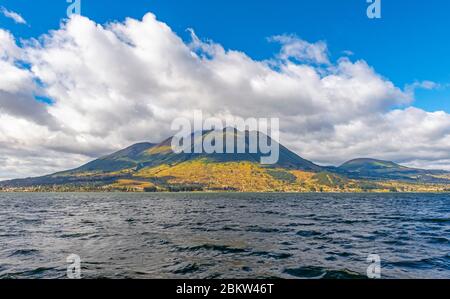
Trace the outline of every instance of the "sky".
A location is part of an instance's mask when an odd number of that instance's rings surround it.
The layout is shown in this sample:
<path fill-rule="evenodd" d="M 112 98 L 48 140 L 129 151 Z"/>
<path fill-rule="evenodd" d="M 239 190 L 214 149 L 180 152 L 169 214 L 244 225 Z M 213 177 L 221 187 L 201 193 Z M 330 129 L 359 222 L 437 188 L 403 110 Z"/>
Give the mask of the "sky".
<path fill-rule="evenodd" d="M 281 117 L 282 142 L 302 156 L 318 163 L 338 165 L 347 159 L 366 156 L 391 160 L 415 167 L 450 169 L 450 71 L 450 18 L 450 2 L 443 0 L 418 1 L 396 0 L 381 0 L 381 19 L 368 19 L 366 0 L 265 1 L 209 0 L 135 0 L 130 2 L 99 0 L 81 0 L 81 17 L 66 18 L 68 3 L 64 0 L 0 0 L 0 145 L 0 179 L 39 175 L 77 166 L 98 156 L 139 141 L 157 141 L 170 135 L 170 120 L 176 116 L 189 114 L 189 109 L 198 108 L 212 115 Z"/>

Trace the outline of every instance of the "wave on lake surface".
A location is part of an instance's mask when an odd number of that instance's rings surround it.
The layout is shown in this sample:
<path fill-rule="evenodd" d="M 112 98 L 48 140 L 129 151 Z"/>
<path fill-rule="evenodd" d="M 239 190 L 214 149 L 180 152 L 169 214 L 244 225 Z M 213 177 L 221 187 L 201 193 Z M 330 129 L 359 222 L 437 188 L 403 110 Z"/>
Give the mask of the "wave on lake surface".
<path fill-rule="evenodd" d="M 66 259 L 71 253 L 81 256 L 81 273 L 83 278 L 311 278 L 353 279 L 365 278 L 368 265 L 367 258 L 371 253 L 381 256 L 382 278 L 450 278 L 450 195 L 439 194 L 196 194 L 63 193 L 0 193 L 0 278 L 66 278 L 67 265 Z"/>

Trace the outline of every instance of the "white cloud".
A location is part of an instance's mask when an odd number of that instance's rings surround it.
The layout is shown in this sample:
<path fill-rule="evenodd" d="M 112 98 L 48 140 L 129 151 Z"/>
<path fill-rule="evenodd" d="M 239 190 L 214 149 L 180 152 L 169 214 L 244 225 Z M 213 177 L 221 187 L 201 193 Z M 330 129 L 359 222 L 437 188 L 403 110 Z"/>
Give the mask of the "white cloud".
<path fill-rule="evenodd" d="M 10 11 L 8 10 L 4 7 L 0 7 L 0 12 L 6 17 L 12 19 L 15 23 L 20 24 L 27 24 L 26 20 L 19 14 L 13 11 Z"/>
<path fill-rule="evenodd" d="M 285 60 L 293 58 L 301 62 L 310 62 L 320 64 L 329 64 L 328 51 L 326 42 L 320 41 L 313 44 L 300 39 L 298 37 L 291 35 L 279 35 L 269 38 L 269 41 L 278 42 L 282 45 L 282 48 L 279 55 L 280 58 Z"/>
<path fill-rule="evenodd" d="M 427 81 L 417 81 L 411 84 L 407 85 L 405 89 L 411 93 L 414 93 L 415 90 L 420 89 L 431 90 L 436 89 L 441 87 L 441 85 L 435 82 L 429 81 L 425 80 Z"/>
<path fill-rule="evenodd" d="M 343 53 L 342 54 L 346 56 L 351 56 L 355 55 L 354 52 L 353 52 L 349 50 L 345 50 L 341 52 Z"/>
<path fill-rule="evenodd" d="M 437 165 L 450 169 L 449 115 L 443 112 L 432 113 L 411 107 L 414 92 L 407 88 L 401 89 L 379 74 L 365 62 L 342 58 L 335 62 L 329 61 L 327 45 L 323 42 L 312 44 L 295 37 L 285 35 L 272 38 L 282 44 L 281 51 L 268 61 L 256 61 L 240 51 L 226 50 L 219 44 L 201 40 L 191 30 L 192 42 L 186 44 L 165 24 L 156 20 L 155 15 L 147 14 L 142 21 L 128 19 L 123 23 L 113 23 L 102 26 L 84 17 L 75 16 L 59 29 L 20 48 L 9 33 L 0 30 L 0 67 L 5 74 L 0 79 L 0 155 L 5 162 L 0 167 L 0 178 L 7 178 L 38 175 L 77 166 L 93 158 L 141 141 L 157 142 L 171 134 L 170 125 L 172 120 L 182 115 L 189 115 L 195 109 L 202 109 L 205 115 L 253 117 L 280 117 L 282 134 L 281 142 L 304 157 L 320 163 L 340 163 L 347 159 L 363 156 L 394 160 L 412 165 Z M 47 105 L 33 100 L 36 93 L 51 98 L 55 104 Z M 31 65 L 30 69 L 18 66 L 21 59 Z M 48 163 L 53 156 L 55 163 Z"/>

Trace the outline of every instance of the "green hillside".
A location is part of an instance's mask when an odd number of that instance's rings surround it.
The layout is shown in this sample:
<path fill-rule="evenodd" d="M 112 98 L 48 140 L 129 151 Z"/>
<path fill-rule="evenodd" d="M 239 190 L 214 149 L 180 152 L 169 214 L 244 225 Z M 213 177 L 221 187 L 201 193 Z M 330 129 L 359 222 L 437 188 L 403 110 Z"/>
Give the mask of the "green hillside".
<path fill-rule="evenodd" d="M 338 171 L 345 174 L 350 177 L 356 178 L 377 179 L 382 179 L 384 180 L 389 179 L 394 180 L 417 181 L 425 182 L 444 183 L 448 182 L 448 178 L 444 176 L 449 173 L 445 171 L 435 170 L 425 170 L 406 167 L 390 161 L 386 161 L 366 158 L 361 159 L 355 159 L 345 163 L 338 168 Z"/>
<path fill-rule="evenodd" d="M 235 143 L 238 136 L 245 138 L 245 154 L 212 154 L 176 153 L 171 149 L 172 137 L 158 144 L 148 143 L 139 143 L 88 163 L 78 168 L 42 177 L 12 180 L 0 183 L 0 189 L 8 191 L 146 191 L 226 191 L 249 192 L 362 192 L 366 191 L 385 192 L 399 191 L 412 192 L 440 192 L 450 190 L 450 174 L 444 171 L 432 171 L 408 168 L 392 162 L 372 159 L 356 159 L 345 163 L 339 167 L 322 167 L 302 158 L 283 146 L 279 144 L 279 161 L 273 165 L 263 165 L 259 162 L 264 155 L 259 150 L 255 153 L 248 153 L 250 145 L 249 132 L 241 132 L 234 130 Z M 201 136 L 223 138 L 225 149 L 227 131 L 218 132 L 204 131 Z M 270 143 L 276 142 L 268 138 Z M 238 152 L 235 144 L 234 152 Z M 190 150 L 193 152 L 193 143 Z"/>

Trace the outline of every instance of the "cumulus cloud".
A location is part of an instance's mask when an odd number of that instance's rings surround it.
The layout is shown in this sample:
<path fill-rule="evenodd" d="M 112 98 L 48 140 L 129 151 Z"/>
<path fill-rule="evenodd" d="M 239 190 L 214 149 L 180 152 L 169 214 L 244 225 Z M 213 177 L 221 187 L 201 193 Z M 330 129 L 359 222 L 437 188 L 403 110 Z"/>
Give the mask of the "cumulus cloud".
<path fill-rule="evenodd" d="M 450 115 L 443 112 L 428 112 L 412 107 L 414 93 L 410 88 L 401 89 L 378 73 L 363 60 L 352 61 L 346 57 L 330 62 L 326 42 L 310 43 L 292 35 L 282 35 L 269 39 L 281 43 L 281 51 L 266 61 L 257 61 L 240 51 L 224 49 L 220 44 L 199 38 L 191 29 L 191 41 L 187 43 L 149 12 L 141 21 L 133 19 L 101 25 L 81 16 L 74 16 L 58 29 L 18 47 L 10 33 L 0 30 L 0 128 L 1 159 L 0 178 L 8 178 L 39 175 L 75 167 L 96 157 L 141 141 L 157 142 L 171 135 L 170 126 L 173 119 L 182 116 L 192 116 L 193 110 L 201 109 L 205 116 L 277 117 L 281 119 L 281 142 L 304 157 L 323 164 L 338 164 L 348 159 L 362 156 L 393 160 L 411 165 L 437 165 L 441 168 L 449 168 L 450 152 Z M 36 95 L 52 99 L 51 105 L 36 101 Z M 24 61 L 30 67 L 22 67 Z"/>
<path fill-rule="evenodd" d="M 293 58 L 301 62 L 308 62 L 320 64 L 329 64 L 328 51 L 326 42 L 321 41 L 314 43 L 310 43 L 299 38 L 293 35 L 280 35 L 269 38 L 269 41 L 281 43 L 282 47 L 279 56 L 281 59 L 286 60 Z"/>
<path fill-rule="evenodd" d="M 15 23 L 20 24 L 27 24 L 26 20 L 19 14 L 13 11 L 10 11 L 8 10 L 4 7 L 0 7 L 0 13 L 1 13 L 6 17 L 12 19 Z"/>

